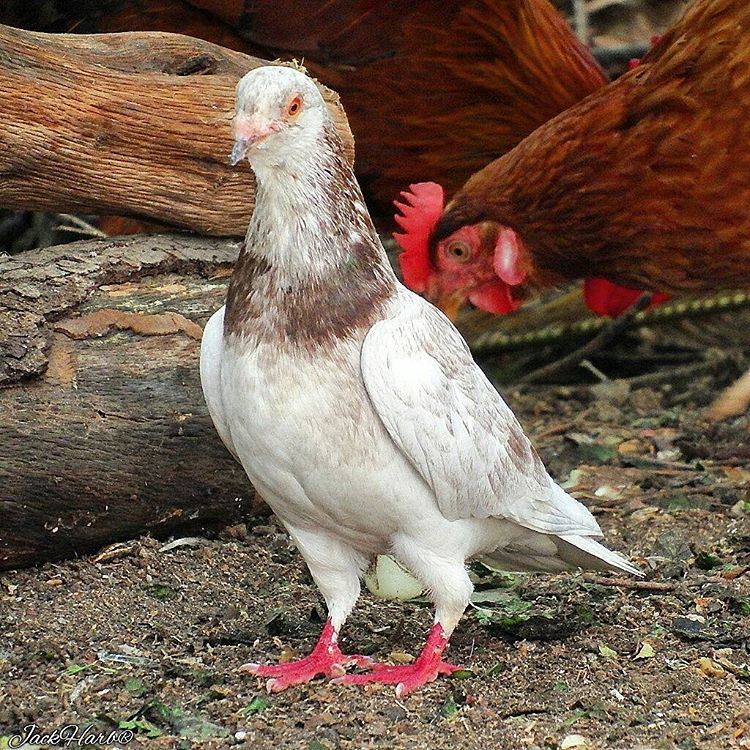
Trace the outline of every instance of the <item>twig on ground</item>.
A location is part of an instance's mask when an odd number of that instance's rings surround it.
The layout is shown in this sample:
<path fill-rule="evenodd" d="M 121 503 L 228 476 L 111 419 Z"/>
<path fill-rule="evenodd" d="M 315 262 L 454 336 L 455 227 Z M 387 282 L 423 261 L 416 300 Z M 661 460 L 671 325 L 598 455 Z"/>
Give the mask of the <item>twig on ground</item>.
<path fill-rule="evenodd" d="M 106 238 L 108 235 L 88 222 L 75 215 L 62 213 L 56 215 L 70 224 L 68 225 L 58 225 L 54 229 L 88 236 Z"/>
<path fill-rule="evenodd" d="M 678 486 L 646 491 L 641 493 L 637 498 L 646 505 L 653 505 L 653 500 L 664 499 L 668 499 L 670 494 L 675 495 L 674 491 L 679 489 L 679 494 L 683 496 L 688 496 L 701 495 L 710 496 L 711 490 L 705 486 L 693 487 Z M 721 488 L 734 488 L 741 489 L 745 486 L 745 482 L 721 482 Z M 708 500 L 709 504 L 713 507 L 720 507 L 727 508 L 726 504 L 720 501 Z"/>
<path fill-rule="evenodd" d="M 583 421 L 589 417 L 594 410 L 593 407 L 588 407 L 579 413 L 573 418 L 564 422 L 553 425 L 538 433 L 532 435 L 534 441 L 537 442 L 549 437 L 565 433 L 577 426 Z"/>
<path fill-rule="evenodd" d="M 648 581 L 634 579 L 618 578 L 608 578 L 592 575 L 584 575 L 586 582 L 604 586 L 615 587 L 638 590 L 657 591 L 670 591 L 676 589 L 676 584 L 670 582 Z"/>
<path fill-rule="evenodd" d="M 650 456 L 630 455 L 624 454 L 619 457 L 623 464 L 638 468 L 656 468 L 679 472 L 690 471 L 698 472 L 703 470 L 698 468 L 693 464 L 685 462 L 675 461 L 660 459 L 654 456 Z"/>
<path fill-rule="evenodd" d="M 750 369 L 745 374 L 722 392 L 713 402 L 706 412 L 707 418 L 711 421 L 719 421 L 742 413 L 747 410 L 750 400 Z"/>
<path fill-rule="evenodd" d="M 549 707 L 540 705 L 541 706 L 535 706 L 523 708 L 512 709 L 506 712 L 499 714 L 499 718 L 504 719 L 508 719 L 516 717 L 536 715 L 537 714 L 549 714 Z"/>
<path fill-rule="evenodd" d="M 627 383 L 633 388 L 651 387 L 665 383 L 673 384 L 678 382 L 692 380 L 703 375 L 710 375 L 732 357 L 728 354 L 724 357 L 709 361 L 702 360 L 694 364 L 673 368 L 668 368 L 626 379 Z"/>
<path fill-rule="evenodd" d="M 645 293 L 640 297 L 621 315 L 613 320 L 593 338 L 583 346 L 560 359 L 531 372 L 521 378 L 518 382 L 523 384 L 537 382 L 541 380 L 546 380 L 555 375 L 577 365 L 608 344 L 630 326 L 636 315 L 648 306 L 652 297 L 652 293 Z"/>
<path fill-rule="evenodd" d="M 611 380 L 609 377 L 587 359 L 584 359 L 580 364 L 581 367 L 588 370 L 596 377 L 602 382 L 607 382 Z"/>

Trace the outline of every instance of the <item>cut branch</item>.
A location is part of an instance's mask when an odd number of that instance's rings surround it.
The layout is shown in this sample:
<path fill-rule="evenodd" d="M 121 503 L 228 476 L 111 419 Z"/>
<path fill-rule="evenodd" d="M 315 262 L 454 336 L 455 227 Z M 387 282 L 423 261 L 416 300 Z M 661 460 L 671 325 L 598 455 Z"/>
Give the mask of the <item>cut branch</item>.
<path fill-rule="evenodd" d="M 223 302 L 227 277 L 238 251 L 235 242 L 168 236 L 91 240 L 0 259 L 0 566 L 0 570 L 86 552 L 146 532 L 164 534 L 237 521 L 261 507 L 244 473 L 221 444 L 205 408 L 198 375 L 198 355 L 203 323 Z"/>
<path fill-rule="evenodd" d="M 9 208 L 121 214 L 213 235 L 240 236 L 245 232 L 253 204 L 253 180 L 248 165 L 231 171 L 227 165 L 232 143 L 230 129 L 236 81 L 247 71 L 267 62 L 190 37 L 154 32 L 94 35 L 56 35 L 26 32 L 0 25 L 0 205 Z M 349 156 L 353 160 L 353 139 L 336 93 L 321 87 Z"/>

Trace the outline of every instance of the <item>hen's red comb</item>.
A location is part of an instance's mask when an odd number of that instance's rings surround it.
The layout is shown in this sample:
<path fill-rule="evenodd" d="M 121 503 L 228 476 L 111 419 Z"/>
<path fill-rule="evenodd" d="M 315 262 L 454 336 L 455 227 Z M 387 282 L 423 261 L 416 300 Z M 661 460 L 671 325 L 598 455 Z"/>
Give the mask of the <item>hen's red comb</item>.
<path fill-rule="evenodd" d="M 432 270 L 429 255 L 429 243 L 431 235 L 442 213 L 444 205 L 444 193 L 441 186 L 433 182 L 424 182 L 410 185 L 410 189 L 401 193 L 402 202 L 393 201 L 398 212 L 393 219 L 405 232 L 393 234 L 394 239 L 403 251 L 399 257 L 404 283 L 415 292 L 421 293 L 425 291 L 428 279 Z"/>

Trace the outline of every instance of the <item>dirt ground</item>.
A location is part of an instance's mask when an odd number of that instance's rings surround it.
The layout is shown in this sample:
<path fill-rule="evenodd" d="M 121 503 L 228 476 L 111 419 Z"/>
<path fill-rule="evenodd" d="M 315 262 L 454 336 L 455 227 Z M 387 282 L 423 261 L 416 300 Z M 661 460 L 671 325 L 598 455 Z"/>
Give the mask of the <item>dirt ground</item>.
<path fill-rule="evenodd" d="M 273 519 L 260 517 L 211 538 L 190 539 L 164 550 L 164 541 L 144 538 L 109 548 L 94 557 L 0 575 L 0 748 L 13 747 L 11 736 L 32 722 L 47 731 L 70 724 L 133 732 L 128 747 L 227 747 L 327 749 L 364 748 L 680 748 L 750 748 L 750 434 L 746 417 L 712 429 L 698 419 L 714 384 L 698 381 L 678 398 L 670 388 L 630 390 L 612 382 L 600 387 L 549 387 L 505 393 L 554 474 L 597 514 L 610 545 L 630 555 L 648 573 L 644 582 L 613 586 L 608 577 L 583 574 L 509 576 L 475 566 L 476 600 L 457 630 L 449 653 L 467 669 L 456 678 L 440 680 L 398 701 L 392 687 L 343 688 L 320 681 L 269 697 L 260 680 L 237 674 L 245 661 L 272 662 L 310 649 L 325 613 L 300 557 Z M 403 662 L 416 653 L 432 619 L 427 602 L 384 603 L 366 592 L 345 630 L 344 648 Z"/>

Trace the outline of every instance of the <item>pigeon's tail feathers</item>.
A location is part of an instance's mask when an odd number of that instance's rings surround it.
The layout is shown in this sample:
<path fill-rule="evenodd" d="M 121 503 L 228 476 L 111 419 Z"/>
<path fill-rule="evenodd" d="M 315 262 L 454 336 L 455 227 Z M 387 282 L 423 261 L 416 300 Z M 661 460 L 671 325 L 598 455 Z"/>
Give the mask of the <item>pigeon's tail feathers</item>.
<path fill-rule="evenodd" d="M 591 537 L 578 535 L 560 535 L 557 544 L 559 557 L 570 566 L 606 572 L 620 572 L 642 577 L 643 573 L 619 553 L 611 551 Z"/>
<path fill-rule="evenodd" d="M 484 557 L 484 562 L 490 567 L 510 571 L 538 571 L 557 572 L 577 568 L 607 572 L 620 572 L 642 577 L 641 572 L 621 555 L 608 549 L 590 536 L 580 535 L 561 535 L 545 534 L 524 530 L 523 534 Z"/>
<path fill-rule="evenodd" d="M 500 549 L 479 558 L 482 563 L 492 570 L 504 571 L 513 573 L 524 572 L 561 572 L 570 570 L 571 566 L 558 557 L 548 557 Z"/>

